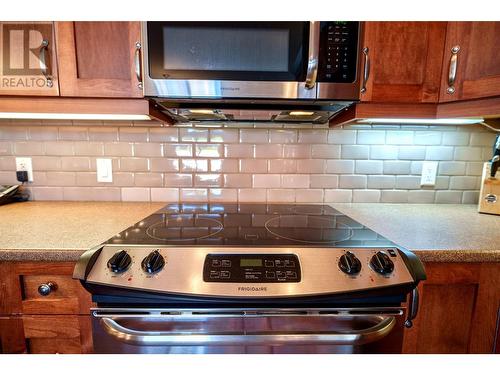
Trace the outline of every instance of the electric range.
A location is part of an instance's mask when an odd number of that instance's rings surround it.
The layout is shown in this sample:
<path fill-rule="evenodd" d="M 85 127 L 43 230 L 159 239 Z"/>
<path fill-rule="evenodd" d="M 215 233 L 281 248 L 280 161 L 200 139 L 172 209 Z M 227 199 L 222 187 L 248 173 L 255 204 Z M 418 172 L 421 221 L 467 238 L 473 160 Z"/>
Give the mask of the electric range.
<path fill-rule="evenodd" d="M 290 352 L 309 352 L 303 347 L 327 346 L 332 353 L 345 345 L 351 348 L 384 338 L 395 326 L 397 317 L 406 315 L 405 326 L 410 327 L 418 306 L 417 284 L 426 277 L 422 264 L 415 255 L 327 205 L 274 204 L 184 204 L 168 205 L 114 236 L 105 243 L 83 254 L 76 266 L 74 275 L 91 294 L 98 307 L 92 310 L 96 352 L 137 352 L 139 346 L 149 352 L 197 352 L 233 352 L 234 346 L 247 352 L 249 347 L 275 350 L 278 345 L 293 348 Z M 192 330 L 171 328 L 189 320 L 190 324 L 200 319 L 203 324 Z M 324 333 L 346 321 L 350 329 Z M 230 328 L 224 324 L 235 320 L 247 328 Z M 168 332 L 156 329 L 157 322 L 162 327 L 169 326 Z M 300 328 L 303 336 L 299 337 L 291 327 Z M 402 306 L 411 293 L 408 309 Z M 355 322 L 369 326 L 355 329 Z M 322 327 L 323 335 L 318 336 L 318 327 Z M 284 333 L 274 334 L 278 326 Z M 206 327 L 213 328 L 207 334 Z"/>

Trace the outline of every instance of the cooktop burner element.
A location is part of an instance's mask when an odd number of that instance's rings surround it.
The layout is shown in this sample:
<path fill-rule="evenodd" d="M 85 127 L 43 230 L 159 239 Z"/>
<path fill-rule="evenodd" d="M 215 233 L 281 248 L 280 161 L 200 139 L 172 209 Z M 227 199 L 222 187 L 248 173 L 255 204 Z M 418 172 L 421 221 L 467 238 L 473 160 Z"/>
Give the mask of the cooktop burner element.
<path fill-rule="evenodd" d="M 174 214 L 172 215 L 164 215 L 163 219 L 149 226 L 146 230 L 146 234 L 154 240 L 165 241 L 189 241 L 211 237 L 223 230 L 223 224 L 219 221 L 213 218 L 205 217 L 199 217 L 195 214 Z"/>
<path fill-rule="evenodd" d="M 214 246 L 218 245 L 249 246 L 322 246 L 331 247 L 392 246 L 392 243 L 375 232 L 328 206 L 324 205 L 262 204 L 170 204 L 110 239 L 107 244 L 150 245 L 177 245 L 182 246 L 195 245 Z"/>
<path fill-rule="evenodd" d="M 271 218 L 264 224 L 269 233 L 282 239 L 304 243 L 317 244 L 325 244 L 343 242 L 349 240 L 352 236 L 353 230 L 344 224 L 338 223 L 336 216 L 330 215 L 307 215 L 300 214 L 296 215 L 282 215 Z"/>

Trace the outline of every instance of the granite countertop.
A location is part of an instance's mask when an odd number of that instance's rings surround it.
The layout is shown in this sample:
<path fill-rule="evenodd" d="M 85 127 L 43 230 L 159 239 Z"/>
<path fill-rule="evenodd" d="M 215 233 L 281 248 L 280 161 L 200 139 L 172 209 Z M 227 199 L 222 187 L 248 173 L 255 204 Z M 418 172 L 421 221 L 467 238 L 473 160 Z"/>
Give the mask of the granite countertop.
<path fill-rule="evenodd" d="M 41 261 L 75 261 L 85 251 L 99 244 L 162 207 L 165 204 L 157 203 L 88 202 L 24 202 L 0 206 L 0 261 L 12 260 Z"/>
<path fill-rule="evenodd" d="M 162 207 L 165 203 L 79 202 L 23 202 L 0 207 L 0 261 L 76 261 L 83 252 L 99 244 Z M 500 216 L 478 214 L 475 205 L 369 204 L 334 204 L 332 206 L 392 241 L 415 252 L 423 261 L 459 262 L 500 261 Z"/>
<path fill-rule="evenodd" d="M 477 213 L 477 205 L 447 204 L 372 204 L 352 203 L 350 204 L 334 204 L 333 207 L 357 221 L 377 232 L 393 242 L 414 252 L 422 261 L 457 262 L 500 262 L 500 216 Z"/>

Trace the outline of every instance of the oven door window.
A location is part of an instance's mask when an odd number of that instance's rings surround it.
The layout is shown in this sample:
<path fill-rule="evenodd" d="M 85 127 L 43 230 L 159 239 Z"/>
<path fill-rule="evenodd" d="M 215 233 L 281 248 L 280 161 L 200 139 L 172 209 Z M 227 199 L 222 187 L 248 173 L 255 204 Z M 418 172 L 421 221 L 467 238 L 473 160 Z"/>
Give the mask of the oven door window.
<path fill-rule="evenodd" d="M 147 22 L 150 78 L 156 79 L 256 81 L 288 81 L 301 82 L 305 80 L 308 54 L 309 22 Z"/>

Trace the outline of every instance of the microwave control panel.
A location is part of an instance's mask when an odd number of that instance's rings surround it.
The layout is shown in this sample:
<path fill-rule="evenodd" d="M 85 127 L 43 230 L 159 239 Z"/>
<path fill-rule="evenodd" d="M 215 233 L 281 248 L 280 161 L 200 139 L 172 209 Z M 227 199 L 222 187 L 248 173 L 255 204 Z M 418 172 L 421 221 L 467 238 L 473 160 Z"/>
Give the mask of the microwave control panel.
<path fill-rule="evenodd" d="M 263 283 L 300 282 L 301 278 L 301 271 L 298 256 L 293 254 L 209 254 L 205 258 L 203 274 L 203 279 L 205 282 L 256 283 Z"/>
<path fill-rule="evenodd" d="M 320 22 L 320 44 L 319 55 L 318 82 L 345 83 L 353 83 L 356 79 L 356 75 L 358 47 L 359 22 L 335 21 Z"/>

